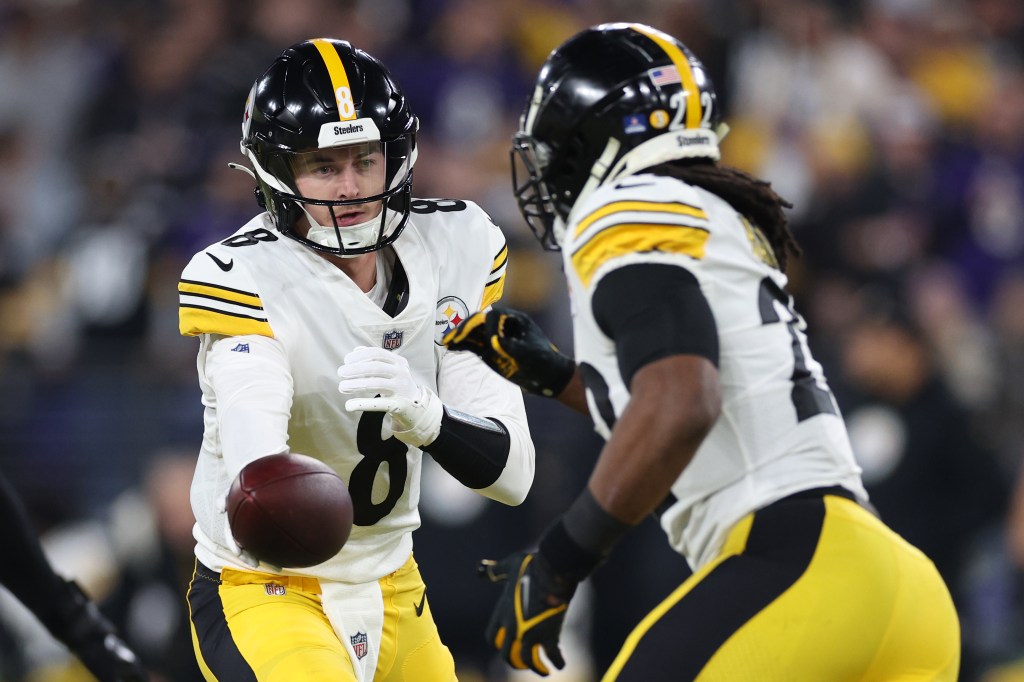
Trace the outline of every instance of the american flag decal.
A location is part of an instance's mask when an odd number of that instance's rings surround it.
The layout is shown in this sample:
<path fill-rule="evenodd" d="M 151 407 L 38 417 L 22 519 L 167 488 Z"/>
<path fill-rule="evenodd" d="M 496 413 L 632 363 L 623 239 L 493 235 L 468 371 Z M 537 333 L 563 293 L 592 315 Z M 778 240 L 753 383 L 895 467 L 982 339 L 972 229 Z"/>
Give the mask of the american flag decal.
<path fill-rule="evenodd" d="M 681 78 L 678 69 L 674 66 L 667 66 L 651 69 L 648 73 L 651 80 L 654 84 L 659 86 L 672 84 L 681 83 Z"/>
<path fill-rule="evenodd" d="M 365 657 L 368 651 L 368 639 L 366 633 L 358 632 L 349 638 L 354 652 L 356 656 L 360 660 Z"/>

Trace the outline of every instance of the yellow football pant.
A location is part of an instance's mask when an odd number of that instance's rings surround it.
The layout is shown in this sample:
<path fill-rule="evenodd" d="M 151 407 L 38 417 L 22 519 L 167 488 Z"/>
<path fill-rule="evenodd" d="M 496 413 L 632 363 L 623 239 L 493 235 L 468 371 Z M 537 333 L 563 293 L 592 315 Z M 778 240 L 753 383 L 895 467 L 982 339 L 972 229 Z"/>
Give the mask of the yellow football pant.
<path fill-rule="evenodd" d="M 291 577 L 225 569 L 220 575 L 199 564 L 188 592 L 194 650 L 205 678 L 210 682 L 304 682 L 309 681 L 356 682 L 349 655 L 323 610 L 319 581 L 313 578 Z M 379 580 L 384 606 L 384 621 L 374 682 L 455 682 L 454 658 L 442 642 L 425 599 L 425 585 L 412 556 L 400 570 Z"/>
<path fill-rule="evenodd" d="M 784 499 L 744 518 L 732 529 L 719 556 L 691 576 L 637 626 L 604 677 L 603 682 L 694 680 L 701 682 L 951 682 L 957 680 L 960 652 L 959 622 L 947 588 L 931 561 L 854 501 L 844 496 L 809 492 Z"/>

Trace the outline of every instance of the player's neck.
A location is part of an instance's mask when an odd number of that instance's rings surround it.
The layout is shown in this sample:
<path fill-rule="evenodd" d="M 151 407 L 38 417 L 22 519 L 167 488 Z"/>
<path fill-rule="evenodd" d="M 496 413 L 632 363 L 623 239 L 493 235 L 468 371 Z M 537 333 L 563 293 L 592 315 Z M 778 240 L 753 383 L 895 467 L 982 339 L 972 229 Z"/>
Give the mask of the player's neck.
<path fill-rule="evenodd" d="M 364 293 L 368 293 L 376 283 L 377 269 L 376 265 L 377 251 L 350 258 L 343 258 L 323 253 L 319 254 L 344 272 Z"/>

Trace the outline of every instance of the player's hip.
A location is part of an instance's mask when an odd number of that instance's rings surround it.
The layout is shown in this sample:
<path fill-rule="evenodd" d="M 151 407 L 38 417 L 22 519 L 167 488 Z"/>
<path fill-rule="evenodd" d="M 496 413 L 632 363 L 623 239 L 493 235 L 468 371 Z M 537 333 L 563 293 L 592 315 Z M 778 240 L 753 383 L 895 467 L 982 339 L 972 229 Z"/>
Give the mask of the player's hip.
<path fill-rule="evenodd" d="M 840 489 L 800 492 L 746 517 L 733 527 L 719 557 L 693 575 L 649 615 L 631 635 L 605 680 L 668 679 L 653 670 L 673 670 L 671 680 L 858 680 L 955 680 L 959 658 L 959 626 L 949 593 L 931 561 L 889 529 Z M 672 642 L 686 642 L 686 646 L 668 646 Z"/>

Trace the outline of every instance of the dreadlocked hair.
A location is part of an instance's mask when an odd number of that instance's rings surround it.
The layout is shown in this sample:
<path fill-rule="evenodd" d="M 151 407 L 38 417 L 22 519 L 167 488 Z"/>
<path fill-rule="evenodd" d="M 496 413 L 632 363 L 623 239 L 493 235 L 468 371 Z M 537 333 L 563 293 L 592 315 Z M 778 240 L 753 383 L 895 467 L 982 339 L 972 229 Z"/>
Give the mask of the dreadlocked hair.
<path fill-rule="evenodd" d="M 760 229 L 768 240 L 781 270 L 785 272 L 788 255 L 799 256 L 802 252 L 788 225 L 788 219 L 783 209 L 793 207 L 790 203 L 778 195 L 771 187 L 770 183 L 759 179 L 739 169 L 708 161 L 675 161 L 658 166 L 651 171 L 656 174 L 670 176 L 706 190 L 721 198 Z"/>

